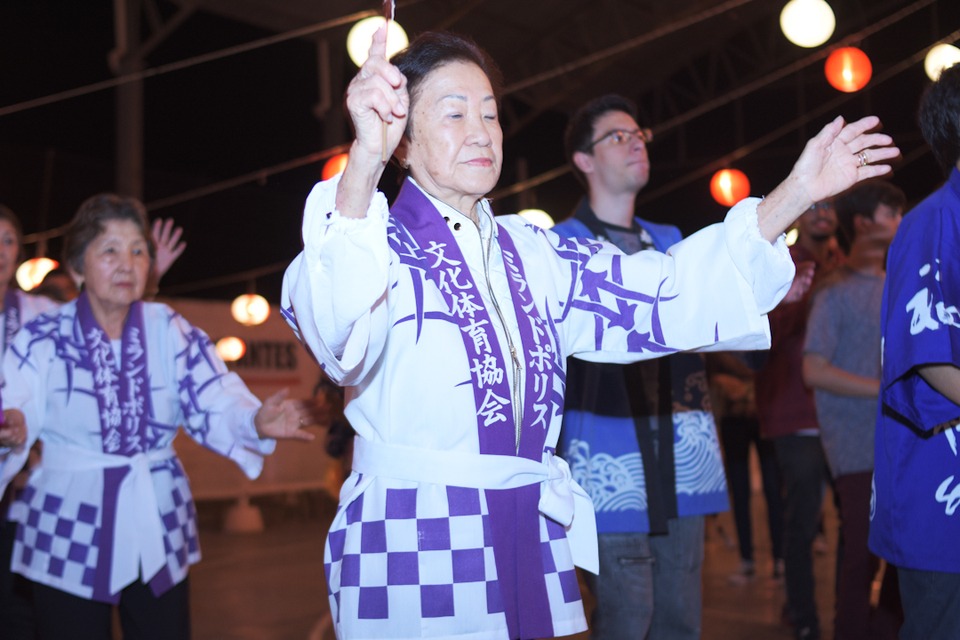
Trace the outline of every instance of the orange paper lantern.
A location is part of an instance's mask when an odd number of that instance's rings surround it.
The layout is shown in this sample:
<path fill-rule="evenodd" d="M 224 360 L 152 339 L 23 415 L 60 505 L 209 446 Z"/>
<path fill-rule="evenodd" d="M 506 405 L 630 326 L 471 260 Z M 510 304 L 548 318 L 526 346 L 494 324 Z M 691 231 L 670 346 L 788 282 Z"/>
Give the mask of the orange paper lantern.
<path fill-rule="evenodd" d="M 348 157 L 347 153 L 341 153 L 329 158 L 323 167 L 321 175 L 322 180 L 327 180 L 330 178 L 343 171 L 346 165 Z"/>
<path fill-rule="evenodd" d="M 872 65 L 868 56 L 861 50 L 855 47 L 844 47 L 835 50 L 828 57 L 825 64 L 825 74 L 828 81 L 835 89 L 843 92 L 850 93 L 858 91 L 867 85 L 872 75 Z"/>
<path fill-rule="evenodd" d="M 742 171 L 735 169 L 723 169 L 716 172 L 711 179 L 710 190 L 712 197 L 720 204 L 729 207 L 746 198 L 750 192 L 750 184 L 748 178 Z"/>

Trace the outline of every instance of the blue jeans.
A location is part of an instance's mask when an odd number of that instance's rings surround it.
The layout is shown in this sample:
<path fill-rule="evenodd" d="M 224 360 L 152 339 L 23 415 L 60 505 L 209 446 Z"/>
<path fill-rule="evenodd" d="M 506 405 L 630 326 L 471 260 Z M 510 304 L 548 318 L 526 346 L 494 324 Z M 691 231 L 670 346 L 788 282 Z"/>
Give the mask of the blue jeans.
<path fill-rule="evenodd" d="M 587 574 L 587 584 L 597 601 L 591 623 L 591 637 L 595 640 L 631 638 L 679 640 L 701 638 L 701 573 L 704 551 L 704 516 L 689 516 L 668 521 L 668 534 L 652 536 L 640 533 L 599 534 L 600 576 Z"/>
<path fill-rule="evenodd" d="M 901 597 L 904 613 L 904 622 L 899 635 L 901 640 L 955 640 L 960 632 L 960 574 L 908 569 L 897 567 Z"/>

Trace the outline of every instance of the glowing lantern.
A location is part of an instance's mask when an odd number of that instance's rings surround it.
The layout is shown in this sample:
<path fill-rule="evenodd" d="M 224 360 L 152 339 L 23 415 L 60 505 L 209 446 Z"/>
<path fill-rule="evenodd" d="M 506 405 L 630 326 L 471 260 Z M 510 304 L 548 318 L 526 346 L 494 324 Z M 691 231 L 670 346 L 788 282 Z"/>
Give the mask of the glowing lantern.
<path fill-rule="evenodd" d="M 259 295 L 255 294 L 244 294 L 236 298 L 231 305 L 231 313 L 235 320 L 244 325 L 251 326 L 262 324 L 268 317 L 270 313 L 270 306 L 266 299 Z"/>
<path fill-rule="evenodd" d="M 224 362 L 236 362 L 244 356 L 246 351 L 246 344 L 242 339 L 232 336 L 226 336 L 217 341 L 216 346 L 216 352 Z"/>
<path fill-rule="evenodd" d="M 37 287 L 48 273 L 60 265 L 57 261 L 44 257 L 37 257 L 24 262 L 16 269 L 16 280 L 20 287 L 24 291 L 29 291 Z"/>
<path fill-rule="evenodd" d="M 832 52 L 827 59 L 825 65 L 825 74 L 828 81 L 835 89 L 843 92 L 850 93 L 858 91 L 867 85 L 872 75 L 872 67 L 869 57 L 861 50 L 855 47 L 843 47 Z"/>
<path fill-rule="evenodd" d="M 735 169 L 722 169 L 714 174 L 710 183 L 710 191 L 713 198 L 722 205 L 730 207 L 750 195 L 750 184 L 748 178 L 742 171 Z"/>
<path fill-rule="evenodd" d="M 342 172 L 346 165 L 348 157 L 347 153 L 341 153 L 329 158 L 323 167 L 321 175 L 322 180 L 327 180 L 339 173 Z"/>
<path fill-rule="evenodd" d="M 940 74 L 943 70 L 960 62 L 960 48 L 949 44 L 938 44 L 930 49 L 925 57 L 924 64 L 924 69 L 927 76 L 933 81 L 938 81 Z"/>
<path fill-rule="evenodd" d="M 786 232 L 785 242 L 788 247 L 793 246 L 797 241 L 799 237 L 799 228 L 793 227 Z"/>
<path fill-rule="evenodd" d="M 780 26 L 786 38 L 795 45 L 807 48 L 812 48 L 822 45 L 832 36 L 836 24 L 834 14 L 829 4 L 823 0 L 792 0 L 783 7 L 780 16 Z"/>
<path fill-rule="evenodd" d="M 548 229 L 554 226 L 554 221 L 548 213 L 540 209 L 525 209 L 518 212 L 518 215 L 522 217 L 527 221 L 543 229 Z"/>
<path fill-rule="evenodd" d="M 350 30 L 347 37 L 347 47 L 348 55 L 357 67 L 361 66 L 367 59 L 373 36 L 378 29 L 384 24 L 386 18 L 379 16 L 372 16 L 359 21 Z M 401 50 L 406 48 L 409 42 L 406 32 L 395 20 L 390 20 L 387 29 L 387 58 Z"/>

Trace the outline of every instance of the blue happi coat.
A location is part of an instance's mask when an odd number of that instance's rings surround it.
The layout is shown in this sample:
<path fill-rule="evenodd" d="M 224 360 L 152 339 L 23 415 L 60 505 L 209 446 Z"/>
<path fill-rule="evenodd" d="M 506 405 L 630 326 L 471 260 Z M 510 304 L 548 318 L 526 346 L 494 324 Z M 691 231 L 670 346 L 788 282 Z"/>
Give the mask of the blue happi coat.
<path fill-rule="evenodd" d="M 960 407 L 930 386 L 916 371 L 923 365 L 949 364 L 960 368 L 960 267 L 955 253 L 960 246 L 960 172 L 954 167 L 946 183 L 905 216 L 889 251 L 882 306 L 882 379 L 875 438 L 874 489 L 871 505 L 870 549 L 896 566 L 929 571 L 960 573 L 960 547 L 956 544 L 960 531 L 960 449 L 956 425 L 960 418 Z"/>

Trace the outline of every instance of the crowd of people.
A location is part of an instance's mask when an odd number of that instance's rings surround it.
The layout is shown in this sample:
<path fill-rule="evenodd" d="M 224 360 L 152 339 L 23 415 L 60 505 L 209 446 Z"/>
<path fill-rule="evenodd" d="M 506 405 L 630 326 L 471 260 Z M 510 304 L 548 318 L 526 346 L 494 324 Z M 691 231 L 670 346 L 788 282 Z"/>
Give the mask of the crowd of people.
<path fill-rule="evenodd" d="M 423 33 L 388 61 L 383 29 L 346 93 L 355 137 L 343 172 L 317 185 L 306 199 L 300 252 L 285 273 L 280 311 L 324 371 L 315 404 L 276 394 L 260 402 L 216 355 L 206 334 L 163 304 L 142 300 L 184 247 L 171 221 L 150 223 L 140 201 L 114 194 L 95 195 L 80 205 L 64 240 L 67 289 L 57 300 L 21 293 L 10 284 L 23 238 L 15 215 L 0 206 L 0 284 L 4 325 L 0 487 L 11 486 L 0 598 L 0 631 L 23 637 L 109 639 L 114 606 L 125 638 L 190 638 L 188 567 L 199 559 L 195 505 L 171 442 L 179 429 L 255 477 L 279 438 L 307 439 L 319 413 L 330 426 L 328 450 L 349 465 L 323 551 L 332 625 L 339 638 L 548 638 L 590 631 L 593 638 L 701 638 L 705 516 L 726 510 L 731 496 L 741 555 L 735 585 L 756 576 L 750 505 L 749 445 L 757 449 L 767 507 L 772 577 L 785 583 L 784 621 L 801 640 L 821 638 L 811 554 L 827 486 L 840 513 L 834 638 L 953 638 L 960 629 L 960 565 L 952 543 L 960 389 L 951 331 L 959 325 L 950 257 L 960 212 L 960 67 L 946 71 L 921 101 L 921 129 L 950 178 L 902 223 L 907 196 L 885 178 L 899 152 L 874 117 L 832 121 L 807 143 L 786 179 L 764 196 L 735 204 L 723 221 L 683 238 L 677 227 L 637 216 L 636 200 L 650 178 L 649 133 L 628 98 L 606 94 L 573 113 L 565 137 L 567 160 L 586 191 L 570 217 L 548 232 L 516 216 L 495 216 L 487 196 L 500 176 L 503 137 L 498 118 L 501 80 L 497 66 L 474 41 L 446 32 Z M 392 203 L 377 188 L 389 157 L 399 166 L 404 183 Z M 871 589 L 881 558 L 887 560 L 879 607 L 871 606 Z M 597 603 L 588 621 L 583 610 L 581 577 Z M 784 231 L 796 226 L 799 240 L 788 248 Z"/>

